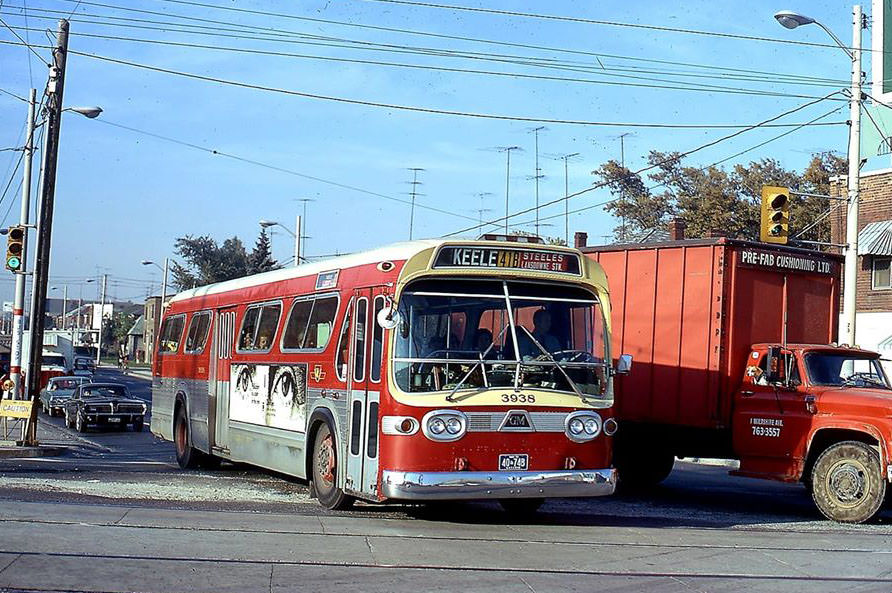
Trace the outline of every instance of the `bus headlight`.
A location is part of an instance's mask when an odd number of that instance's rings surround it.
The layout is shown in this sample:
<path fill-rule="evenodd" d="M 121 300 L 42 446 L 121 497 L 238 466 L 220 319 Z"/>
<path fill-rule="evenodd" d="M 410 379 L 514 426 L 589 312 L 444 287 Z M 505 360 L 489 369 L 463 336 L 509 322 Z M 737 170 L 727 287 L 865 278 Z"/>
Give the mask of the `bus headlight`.
<path fill-rule="evenodd" d="M 431 440 L 435 441 L 444 442 L 454 441 L 459 439 L 465 434 L 467 427 L 467 420 L 465 415 L 461 412 L 453 410 L 436 410 L 427 413 L 423 418 L 421 424 L 424 435 Z"/>
<path fill-rule="evenodd" d="M 594 439 L 601 433 L 603 424 L 600 415 L 595 412 L 583 411 L 579 411 L 568 415 L 565 421 L 565 433 L 570 440 L 576 442 L 586 442 Z"/>

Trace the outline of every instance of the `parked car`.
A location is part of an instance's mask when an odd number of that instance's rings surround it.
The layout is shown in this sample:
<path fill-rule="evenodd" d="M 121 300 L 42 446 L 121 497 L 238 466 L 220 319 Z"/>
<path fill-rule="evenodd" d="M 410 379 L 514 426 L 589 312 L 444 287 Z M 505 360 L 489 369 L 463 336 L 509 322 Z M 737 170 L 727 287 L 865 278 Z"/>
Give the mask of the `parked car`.
<path fill-rule="evenodd" d="M 41 390 L 39 398 L 40 405 L 43 411 L 51 416 L 61 415 L 64 410 L 64 404 L 73 394 L 77 387 L 90 381 L 85 377 L 75 376 L 57 376 L 49 379 L 47 386 Z"/>
<path fill-rule="evenodd" d="M 85 431 L 89 424 L 105 428 L 111 426 L 123 429 L 130 423 L 136 432 L 143 431 L 144 419 L 147 408 L 144 401 L 131 397 L 128 389 L 124 384 L 110 383 L 88 383 L 78 387 L 65 405 L 65 418 L 67 426 L 81 432 Z"/>
<path fill-rule="evenodd" d="M 85 357 L 75 357 L 72 371 L 72 375 L 83 377 L 87 377 L 92 379 L 95 371 L 95 365 L 92 359 Z"/>

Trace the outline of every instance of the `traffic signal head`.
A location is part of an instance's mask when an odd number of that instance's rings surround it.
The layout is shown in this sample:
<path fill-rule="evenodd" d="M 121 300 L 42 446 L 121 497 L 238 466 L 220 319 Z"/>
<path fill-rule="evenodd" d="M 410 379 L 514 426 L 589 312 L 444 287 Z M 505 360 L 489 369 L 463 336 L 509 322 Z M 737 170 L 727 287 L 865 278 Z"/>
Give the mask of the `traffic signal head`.
<path fill-rule="evenodd" d="M 25 227 L 21 226 L 13 226 L 8 229 L 7 236 L 6 268 L 11 271 L 16 272 L 22 268 L 22 259 L 24 247 L 25 233 Z"/>
<path fill-rule="evenodd" d="M 788 240 L 790 199 L 790 189 L 785 187 L 763 186 L 762 190 L 760 236 L 761 241 L 771 243 L 786 244 Z"/>

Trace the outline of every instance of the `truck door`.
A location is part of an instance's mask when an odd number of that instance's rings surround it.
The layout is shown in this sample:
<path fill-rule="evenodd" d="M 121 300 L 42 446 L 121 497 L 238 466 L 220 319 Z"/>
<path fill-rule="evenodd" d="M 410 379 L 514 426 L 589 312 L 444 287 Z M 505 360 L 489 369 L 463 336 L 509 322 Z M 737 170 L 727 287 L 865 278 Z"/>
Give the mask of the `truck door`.
<path fill-rule="evenodd" d="M 384 306 L 383 287 L 356 289 L 353 296 L 353 325 L 351 329 L 350 362 L 348 372 L 349 420 L 345 490 L 368 495 L 377 495 L 378 451 L 378 430 L 383 341 L 381 328 L 376 321 L 376 313 Z"/>
<path fill-rule="evenodd" d="M 735 409 L 733 419 L 733 444 L 735 452 L 741 460 L 741 471 L 769 474 L 792 479 L 797 478 L 801 462 L 804 458 L 807 439 L 812 424 L 812 415 L 808 410 L 802 380 L 799 357 L 785 350 L 779 361 L 789 373 L 787 385 L 767 382 L 768 353 L 763 351 L 750 358 L 742 385 L 735 395 Z"/>
<path fill-rule="evenodd" d="M 214 410 L 213 432 L 210 441 L 211 450 L 217 449 L 223 452 L 228 452 L 229 401 L 230 393 L 230 368 L 234 343 L 236 312 L 235 307 L 217 309 L 215 322 L 213 328 L 213 337 L 209 377 L 209 387 L 210 395 L 209 408 Z"/>

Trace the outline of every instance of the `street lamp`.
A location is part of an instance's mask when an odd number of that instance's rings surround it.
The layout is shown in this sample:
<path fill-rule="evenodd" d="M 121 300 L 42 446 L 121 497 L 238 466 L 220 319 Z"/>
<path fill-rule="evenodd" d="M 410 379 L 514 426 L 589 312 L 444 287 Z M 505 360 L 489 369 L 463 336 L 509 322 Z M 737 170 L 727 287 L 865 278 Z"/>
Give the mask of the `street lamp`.
<path fill-rule="evenodd" d="M 840 342 L 852 345 L 856 344 L 856 306 L 858 257 L 857 253 L 859 212 L 860 136 L 860 116 L 862 95 L 861 88 L 861 56 L 863 20 L 861 6 L 856 4 L 853 8 L 853 40 L 851 50 L 844 45 L 827 27 L 813 18 L 790 11 L 780 11 L 774 15 L 777 21 L 786 28 L 793 29 L 802 25 L 815 24 L 822 28 L 849 57 L 852 63 L 850 97 L 850 119 L 847 186 L 848 207 L 846 221 L 846 237 L 843 290 L 843 306 L 844 322 L 840 332 Z"/>
<path fill-rule="evenodd" d="M 262 219 L 257 223 L 264 229 L 274 226 L 277 226 L 283 229 L 295 239 L 294 254 L 294 265 L 296 266 L 300 265 L 301 257 L 301 245 L 300 241 L 301 221 L 300 214 L 296 218 L 296 224 L 297 234 L 284 225 L 276 221 Z"/>
<path fill-rule="evenodd" d="M 87 106 L 85 107 L 71 107 L 63 108 L 62 111 L 63 112 L 69 111 L 81 114 L 88 118 L 93 119 L 99 116 L 103 111 L 102 107 L 94 106 Z"/>

